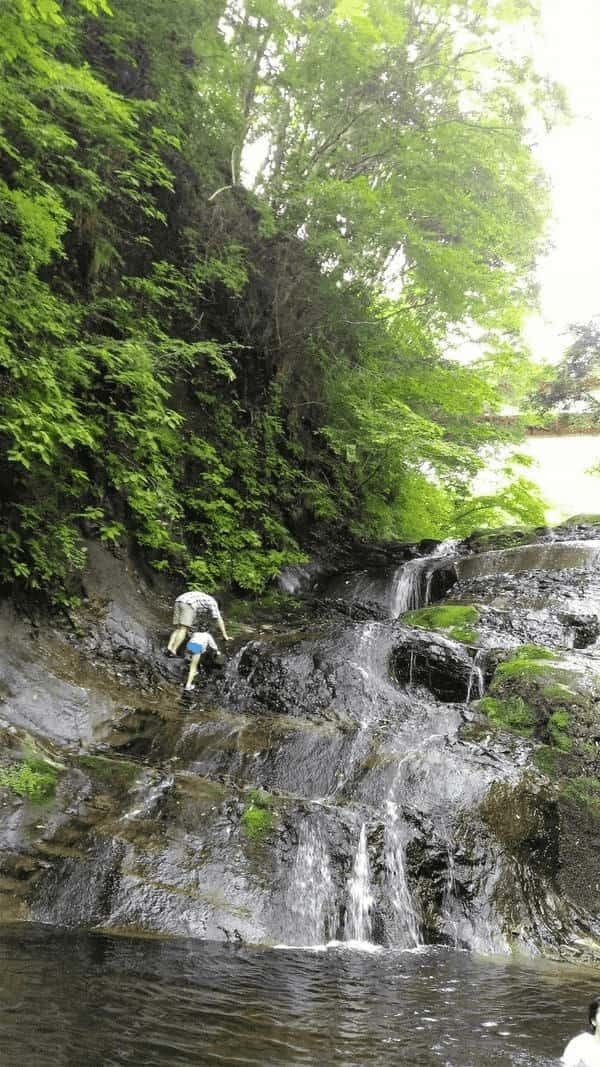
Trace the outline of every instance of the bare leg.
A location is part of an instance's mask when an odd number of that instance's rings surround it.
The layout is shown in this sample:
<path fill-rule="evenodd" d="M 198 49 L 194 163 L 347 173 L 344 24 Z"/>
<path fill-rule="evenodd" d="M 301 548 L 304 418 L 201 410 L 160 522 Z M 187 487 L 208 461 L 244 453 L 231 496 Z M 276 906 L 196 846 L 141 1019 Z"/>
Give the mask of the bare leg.
<path fill-rule="evenodd" d="M 186 637 L 188 633 L 188 628 L 183 626 L 178 626 L 173 630 L 167 646 L 168 650 L 175 654 L 176 654 L 183 641 Z"/>
<path fill-rule="evenodd" d="M 202 653 L 194 653 L 191 658 L 191 660 L 187 680 L 185 688 L 190 690 L 193 686 L 194 680 L 197 674 Z"/>

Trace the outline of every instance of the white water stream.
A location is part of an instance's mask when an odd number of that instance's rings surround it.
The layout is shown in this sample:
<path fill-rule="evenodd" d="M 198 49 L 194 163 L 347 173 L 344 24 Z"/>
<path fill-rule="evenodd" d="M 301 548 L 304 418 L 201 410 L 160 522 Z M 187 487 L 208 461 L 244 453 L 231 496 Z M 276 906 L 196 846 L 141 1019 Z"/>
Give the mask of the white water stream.
<path fill-rule="evenodd" d="M 290 941 L 290 932 L 286 936 L 288 944 L 313 945 L 324 944 L 335 936 L 337 921 L 336 896 L 325 832 L 321 822 L 307 816 L 300 827 L 297 852 L 291 876 L 287 897 L 287 910 L 291 918 L 290 931 L 294 938 Z"/>
<path fill-rule="evenodd" d="M 359 841 L 351 875 L 348 882 L 348 903 L 345 930 L 345 941 L 367 942 L 371 940 L 372 925 L 371 920 L 371 911 L 374 901 L 371 885 L 371 874 L 368 853 L 366 824 L 362 824 Z"/>
<path fill-rule="evenodd" d="M 417 919 L 406 877 L 404 846 L 400 830 L 397 804 L 389 798 L 386 802 L 386 811 L 384 861 L 389 899 L 395 915 L 394 945 L 405 948 L 418 946 L 420 942 Z"/>

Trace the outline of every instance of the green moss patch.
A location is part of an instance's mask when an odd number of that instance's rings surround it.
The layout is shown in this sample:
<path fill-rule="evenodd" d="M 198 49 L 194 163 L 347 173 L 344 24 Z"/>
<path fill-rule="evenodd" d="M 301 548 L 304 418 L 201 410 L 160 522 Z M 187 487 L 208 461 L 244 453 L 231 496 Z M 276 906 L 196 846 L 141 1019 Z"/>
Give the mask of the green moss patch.
<path fill-rule="evenodd" d="M 572 750 L 573 746 L 573 739 L 570 733 L 571 720 L 568 711 L 564 708 L 559 708 L 551 714 L 548 720 L 548 732 L 551 744 L 556 748 L 564 752 L 568 752 Z"/>
<path fill-rule="evenodd" d="M 548 676 L 547 663 L 556 659 L 555 654 L 542 646 L 530 645 L 523 645 L 497 667 L 494 677 L 499 680 L 516 677 L 539 677 L 544 679 Z"/>
<path fill-rule="evenodd" d="M 477 633 L 474 627 L 479 621 L 479 613 L 476 607 L 472 605 L 436 605 L 408 612 L 403 617 L 403 621 L 419 628 L 442 633 L 456 640 L 469 644 L 474 644 L 477 640 Z"/>
<path fill-rule="evenodd" d="M 561 796 L 573 801 L 579 806 L 584 808 L 596 817 L 600 817 L 600 780 L 596 778 L 582 777 L 576 777 L 567 783 L 561 791 Z"/>
<path fill-rule="evenodd" d="M 271 794 L 261 789 L 255 789 L 248 792 L 249 802 L 242 815 L 241 823 L 247 836 L 253 840 L 260 840 L 276 823 L 276 816 L 272 809 L 274 799 Z"/>
<path fill-rule="evenodd" d="M 127 760 L 114 759 L 102 756 L 89 755 L 80 757 L 79 762 L 80 766 L 91 772 L 92 776 L 97 779 L 105 785 L 112 785 L 118 789 L 129 789 L 140 774 L 140 766 Z"/>
<path fill-rule="evenodd" d="M 526 737 L 532 737 L 536 721 L 535 713 L 521 697 L 508 697 L 504 699 L 488 696 L 479 701 L 478 708 L 498 727 L 512 731 Z"/>
<path fill-rule="evenodd" d="M 31 757 L 26 759 L 7 768 L 0 769 L 0 785 L 9 789 L 14 793 L 35 803 L 43 803 L 54 797 L 58 776 L 57 769 L 45 760 Z"/>
<path fill-rule="evenodd" d="M 538 770 L 549 778 L 555 778 L 560 776 L 562 769 L 561 765 L 564 761 L 562 754 L 559 750 L 548 745 L 541 745 L 534 755 L 534 763 Z"/>

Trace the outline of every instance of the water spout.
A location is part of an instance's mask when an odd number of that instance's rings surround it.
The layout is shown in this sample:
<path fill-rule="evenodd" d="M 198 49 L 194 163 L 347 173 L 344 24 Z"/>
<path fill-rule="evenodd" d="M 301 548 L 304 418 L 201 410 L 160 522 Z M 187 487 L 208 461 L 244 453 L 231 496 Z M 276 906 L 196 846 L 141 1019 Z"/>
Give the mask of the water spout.
<path fill-rule="evenodd" d="M 345 931 L 345 939 L 355 941 L 371 941 L 371 911 L 374 900 L 371 889 L 370 870 L 367 843 L 366 824 L 362 824 L 359 842 L 351 876 L 348 883 L 349 900 Z"/>

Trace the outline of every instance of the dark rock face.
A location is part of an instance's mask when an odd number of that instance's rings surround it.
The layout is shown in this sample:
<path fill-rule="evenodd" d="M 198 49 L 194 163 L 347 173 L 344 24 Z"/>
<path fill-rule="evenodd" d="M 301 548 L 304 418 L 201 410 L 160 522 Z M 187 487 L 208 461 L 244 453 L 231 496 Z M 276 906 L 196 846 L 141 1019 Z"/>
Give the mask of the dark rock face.
<path fill-rule="evenodd" d="M 364 939 L 408 948 L 423 939 L 490 952 L 520 951 L 593 958 L 600 933 L 596 916 L 600 870 L 600 653 L 600 581 L 591 523 L 556 530 L 516 536 L 509 531 L 448 546 L 344 545 L 336 554 L 283 576 L 284 584 L 307 597 L 303 621 L 278 622 L 236 644 L 224 670 L 202 673 L 201 686 L 189 701 L 181 698 L 185 664 L 161 653 L 170 628 L 170 598 L 141 579 L 131 564 L 93 545 L 84 602 L 72 626 L 34 628 L 5 610 L 0 657 L 0 917 L 231 940 L 316 944 L 331 939 Z M 475 605 L 473 633 L 458 639 L 402 620 L 406 610 L 441 601 L 449 605 Z"/>
<path fill-rule="evenodd" d="M 465 702 L 470 698 L 474 683 L 474 654 L 458 642 L 449 640 L 432 633 L 415 632 L 396 648 L 393 659 L 394 670 L 399 681 L 411 685 L 421 685 L 443 702 Z M 475 696 L 481 696 L 482 692 L 477 692 Z"/>

